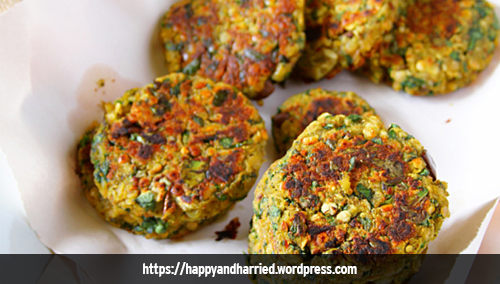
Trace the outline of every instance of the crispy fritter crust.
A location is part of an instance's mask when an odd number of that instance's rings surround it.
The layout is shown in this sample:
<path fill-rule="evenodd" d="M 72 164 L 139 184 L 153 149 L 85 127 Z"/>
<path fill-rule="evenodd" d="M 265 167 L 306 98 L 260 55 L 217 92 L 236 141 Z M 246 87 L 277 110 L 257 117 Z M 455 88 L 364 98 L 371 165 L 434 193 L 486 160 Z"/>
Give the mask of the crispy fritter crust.
<path fill-rule="evenodd" d="M 447 196 L 447 184 L 433 178 L 423 157 L 425 151 L 418 141 L 394 124 L 387 131 L 377 116 L 351 118 L 343 115 L 332 116 L 325 113 L 309 126 L 298 138 L 284 157 L 273 164 L 259 183 L 255 192 L 253 224 L 249 237 L 249 253 L 288 254 L 304 253 L 319 254 L 374 254 L 421 253 L 425 251 L 429 242 L 435 238 L 445 218 L 449 216 Z"/>
<path fill-rule="evenodd" d="M 304 6 L 304 0 L 275 0 L 271 1 L 249 0 L 234 0 L 226 1 L 212 0 L 208 1 L 196 0 L 183 0 L 173 5 L 165 15 L 162 22 L 161 36 L 164 46 L 167 65 L 169 72 L 183 71 L 188 74 L 196 74 L 227 83 L 238 88 L 251 99 L 263 99 L 272 93 L 274 89 L 273 82 L 282 82 L 287 78 L 300 55 L 305 43 L 304 22 L 303 18 Z"/>
<path fill-rule="evenodd" d="M 375 112 L 367 102 L 353 92 L 340 92 L 324 90 L 320 88 L 307 90 L 306 92 L 295 95 L 286 100 L 278 109 L 277 114 L 272 117 L 272 132 L 276 149 L 280 157 L 289 149 L 293 142 L 311 122 L 317 119 L 322 113 L 327 112 L 333 115 L 341 114 L 348 115 L 375 115 Z"/>
<path fill-rule="evenodd" d="M 355 69 L 360 67 L 365 63 L 365 58 L 374 46 L 381 41 L 383 35 L 390 30 L 398 14 L 399 0 L 306 0 L 305 16 L 307 41 L 303 56 L 300 59 L 295 70 L 297 76 L 310 80 L 318 80 L 325 77 L 331 78 L 344 69 Z"/>
<path fill-rule="evenodd" d="M 179 237 L 229 210 L 234 203 L 244 198 L 255 182 L 263 159 L 267 134 L 264 123 L 257 111 L 243 94 L 227 84 L 219 83 L 200 77 L 174 73 L 158 79 L 143 88 L 130 90 L 124 96 L 112 103 L 105 104 L 105 121 L 95 130 L 90 153 L 90 161 L 94 168 L 93 178 L 98 191 L 87 190 L 94 196 L 89 200 L 104 217 L 113 224 L 138 234 L 143 234 L 148 238 L 172 238 Z M 86 164 L 84 146 L 81 151 L 80 164 Z M 87 165 L 81 173 L 84 177 L 89 170 Z M 81 183 L 86 187 L 89 178 L 84 178 Z"/>
<path fill-rule="evenodd" d="M 465 86 L 475 80 L 479 72 L 486 68 L 490 62 L 498 44 L 499 34 L 499 22 L 492 6 L 485 0 L 404 0 L 404 9 L 390 34 L 375 48 L 367 65 L 363 70 L 375 82 L 387 82 L 396 90 L 402 90 L 412 95 L 434 95 L 448 93 Z"/>

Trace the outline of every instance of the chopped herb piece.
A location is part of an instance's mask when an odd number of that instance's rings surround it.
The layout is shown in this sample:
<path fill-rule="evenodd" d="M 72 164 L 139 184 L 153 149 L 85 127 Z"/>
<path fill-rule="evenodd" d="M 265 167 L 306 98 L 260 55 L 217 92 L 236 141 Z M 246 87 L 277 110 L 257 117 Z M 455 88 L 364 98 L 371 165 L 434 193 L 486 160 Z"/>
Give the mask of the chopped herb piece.
<path fill-rule="evenodd" d="M 326 123 L 323 127 L 324 129 L 329 130 L 334 128 L 334 125 L 329 123 L 327 125 Z"/>
<path fill-rule="evenodd" d="M 168 111 L 172 110 L 171 109 L 171 105 L 169 101 L 169 100 L 164 97 L 160 97 L 158 103 L 153 106 L 151 108 L 154 114 L 158 115 L 162 115 Z"/>
<path fill-rule="evenodd" d="M 189 187 L 193 187 L 199 184 L 204 181 L 206 177 L 207 163 L 203 161 L 195 160 L 190 160 L 192 161 L 187 161 L 183 164 L 181 173 L 181 177 L 184 183 Z"/>
<path fill-rule="evenodd" d="M 453 51 L 450 55 L 451 58 L 456 61 L 460 61 L 459 53 L 457 51 Z"/>
<path fill-rule="evenodd" d="M 201 118 L 195 115 L 193 115 L 193 119 L 198 125 L 203 127 L 204 125 L 204 120 Z"/>
<path fill-rule="evenodd" d="M 499 30 L 500 28 L 500 23 L 497 17 L 495 17 L 494 21 L 492 25 L 492 26 L 495 30 Z"/>
<path fill-rule="evenodd" d="M 144 220 L 140 226 L 133 227 L 135 231 L 141 232 L 145 230 L 147 233 L 151 234 L 154 232 L 158 234 L 162 234 L 165 233 L 168 227 L 168 224 L 163 222 L 161 219 L 153 217 L 147 218 L 146 219 L 143 215 L 143 220 Z"/>
<path fill-rule="evenodd" d="M 367 218 L 360 218 L 360 221 L 363 226 L 363 228 L 367 231 L 371 229 L 371 220 Z"/>
<path fill-rule="evenodd" d="M 345 57 L 347 61 L 348 65 L 352 65 L 353 64 L 353 60 L 351 56 L 347 55 L 345 55 Z"/>
<path fill-rule="evenodd" d="M 426 168 L 420 172 L 420 175 L 424 176 L 428 176 L 430 173 L 428 169 Z"/>
<path fill-rule="evenodd" d="M 192 17 L 193 16 L 193 12 L 192 5 L 193 4 L 189 3 L 185 5 L 184 4 L 185 11 L 185 15 L 188 19 Z"/>
<path fill-rule="evenodd" d="M 146 192 L 145 192 L 139 195 L 135 200 L 141 207 L 148 211 L 151 211 L 155 209 L 155 205 L 156 205 L 154 198 L 154 194 L 150 191 Z"/>
<path fill-rule="evenodd" d="M 257 62 L 265 59 L 265 56 L 262 54 L 252 49 L 248 48 L 244 50 L 244 56 L 252 60 L 253 61 L 257 61 Z"/>
<path fill-rule="evenodd" d="M 348 170 L 349 172 L 353 170 L 355 166 L 356 158 L 355 156 L 353 157 L 349 160 L 349 170 Z"/>
<path fill-rule="evenodd" d="M 281 211 L 277 206 L 273 205 L 271 205 L 271 207 L 269 211 L 269 213 L 270 217 L 275 218 L 279 218 L 281 215 Z"/>
<path fill-rule="evenodd" d="M 369 141 L 367 140 L 362 140 L 356 143 L 358 144 L 355 145 L 362 145 L 366 143 L 367 142 Z"/>
<path fill-rule="evenodd" d="M 180 51 L 182 49 L 183 45 L 182 43 L 176 44 L 171 42 L 167 42 L 165 45 L 165 49 L 171 51 Z"/>
<path fill-rule="evenodd" d="M 404 190 L 407 190 L 408 188 L 408 186 L 403 182 L 402 181 L 399 185 L 402 187 L 403 187 Z"/>
<path fill-rule="evenodd" d="M 371 201 L 372 197 L 372 193 L 371 189 L 368 188 L 364 186 L 360 183 L 357 184 L 356 189 L 369 201 Z"/>
<path fill-rule="evenodd" d="M 431 224 L 428 218 L 426 219 L 425 219 L 422 223 L 418 224 L 426 227 L 430 227 L 431 225 Z"/>
<path fill-rule="evenodd" d="M 471 28 L 468 32 L 470 39 L 469 45 L 468 47 L 468 51 L 470 51 L 474 49 L 476 45 L 477 40 L 478 40 L 482 39 L 484 35 L 483 34 L 480 30 L 479 28 Z"/>
<path fill-rule="evenodd" d="M 362 116 L 357 114 L 352 114 L 346 117 L 351 120 L 351 121 L 356 123 L 357 122 L 358 122 L 362 120 Z"/>
<path fill-rule="evenodd" d="M 100 170 L 96 171 L 95 170 L 94 176 L 97 181 L 98 182 L 107 181 L 107 177 L 106 177 L 109 171 L 109 167 L 110 163 L 109 160 L 106 160 L 102 163 L 101 163 L 98 169 Z"/>
<path fill-rule="evenodd" d="M 189 133 L 187 130 L 183 132 L 182 135 L 182 143 L 184 144 L 188 144 L 189 140 Z"/>
<path fill-rule="evenodd" d="M 145 231 L 150 234 L 153 233 L 154 229 L 156 224 L 155 219 L 151 218 L 145 218 L 141 226 L 143 230 L 147 230 Z"/>
<path fill-rule="evenodd" d="M 496 30 L 492 29 L 491 28 L 488 32 L 488 38 L 490 41 L 494 41 L 497 37 L 498 34 Z"/>
<path fill-rule="evenodd" d="M 264 199 L 263 197 L 259 203 L 259 212 L 256 213 L 256 215 L 260 218 L 261 215 L 262 217 L 263 209 L 263 204 L 267 203 L 267 199 L 268 201 L 267 197 L 264 197 Z"/>
<path fill-rule="evenodd" d="M 170 94 L 174 96 L 178 96 L 180 93 L 180 84 L 176 85 L 170 88 Z"/>
<path fill-rule="evenodd" d="M 227 195 L 226 195 L 222 193 L 218 192 L 215 194 L 218 199 L 222 201 L 225 201 L 227 199 Z"/>
<path fill-rule="evenodd" d="M 223 147 L 227 149 L 232 148 L 233 140 L 234 139 L 230 137 L 227 137 L 223 138 L 219 140 L 219 144 Z"/>
<path fill-rule="evenodd" d="M 86 133 L 82 138 L 80 141 L 80 147 L 84 147 L 85 146 L 91 142 L 90 135 L 89 133 Z"/>
<path fill-rule="evenodd" d="M 403 89 L 410 88 L 419 88 L 425 85 L 425 81 L 421 79 L 417 78 L 413 76 L 408 76 L 401 84 L 401 85 Z"/>
<path fill-rule="evenodd" d="M 477 6 L 476 9 L 479 14 L 481 18 L 481 19 L 487 16 L 488 14 L 488 13 L 485 8 L 481 6 Z"/>
<path fill-rule="evenodd" d="M 283 55 L 279 55 L 278 59 L 280 60 L 278 61 L 285 63 L 289 63 L 290 61 L 287 57 Z"/>
<path fill-rule="evenodd" d="M 278 229 L 278 227 L 277 223 L 273 222 L 271 223 L 273 230 L 273 231 L 277 231 Z"/>
<path fill-rule="evenodd" d="M 229 93 L 229 91 L 225 89 L 221 89 L 223 90 L 218 90 L 215 95 L 212 103 L 213 105 L 218 107 L 222 106 L 227 97 Z"/>
<path fill-rule="evenodd" d="M 396 132 L 392 129 L 388 131 L 388 136 L 392 139 L 397 139 L 398 136 L 397 136 Z"/>
<path fill-rule="evenodd" d="M 331 148 L 333 150 L 335 150 L 336 146 L 335 145 L 335 141 L 331 139 L 327 139 L 325 142 L 325 144 Z"/>
<path fill-rule="evenodd" d="M 92 144 L 94 145 L 101 142 L 103 139 L 103 134 L 102 133 L 95 136 L 94 137 L 92 140 Z"/>
<path fill-rule="evenodd" d="M 191 75 L 195 74 L 198 69 L 200 68 L 201 62 L 199 58 L 197 58 L 193 60 L 183 68 L 182 72 L 186 74 Z"/>
<path fill-rule="evenodd" d="M 246 141 L 245 142 L 237 143 L 232 146 L 232 148 L 238 148 L 244 146 Z"/>
<path fill-rule="evenodd" d="M 382 145 L 383 145 L 383 143 L 380 137 L 375 137 L 377 138 L 373 138 L 371 141 L 377 144 Z"/>
<path fill-rule="evenodd" d="M 386 195 L 386 200 L 380 204 L 381 206 L 391 204 L 393 203 L 393 196 L 389 196 L 388 198 Z"/>
<path fill-rule="evenodd" d="M 438 218 L 443 218 L 443 215 L 441 214 L 437 214 L 431 218 L 435 219 Z"/>
<path fill-rule="evenodd" d="M 204 161 L 193 160 L 192 162 L 191 160 L 190 169 L 193 171 L 204 171 L 206 164 Z"/>
<path fill-rule="evenodd" d="M 423 198 L 424 197 L 429 193 L 427 189 L 426 188 L 422 188 L 424 189 L 417 194 L 417 195 L 419 198 Z"/>
<path fill-rule="evenodd" d="M 391 124 L 389 128 L 389 130 L 393 129 L 394 128 L 400 128 L 399 125 L 392 123 Z"/>

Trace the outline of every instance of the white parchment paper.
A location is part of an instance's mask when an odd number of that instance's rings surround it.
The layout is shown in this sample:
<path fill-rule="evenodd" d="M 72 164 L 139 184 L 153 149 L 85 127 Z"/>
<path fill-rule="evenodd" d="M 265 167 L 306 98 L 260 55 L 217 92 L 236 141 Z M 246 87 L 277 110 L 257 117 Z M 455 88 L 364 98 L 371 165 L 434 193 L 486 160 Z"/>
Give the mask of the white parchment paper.
<path fill-rule="evenodd" d="M 224 217 L 181 240 L 149 240 L 112 227 L 99 218 L 82 194 L 75 171 L 75 146 L 83 131 L 92 121 L 101 119 L 100 102 L 119 98 L 126 89 L 143 86 L 165 72 L 158 36 L 158 22 L 162 14 L 167 11 L 173 0 L 151 0 L 147 1 L 117 0 L 100 1 L 96 0 L 25 0 L 0 17 L 0 147 L 5 153 L 16 178 L 29 221 L 43 243 L 56 252 L 65 253 L 239 253 L 246 251 L 253 192 Z M 500 162 L 498 111 L 500 103 L 500 70 L 497 66 L 500 60 L 498 51 L 493 62 L 472 85 L 449 95 L 437 97 L 417 97 L 395 92 L 387 86 L 373 84 L 369 80 L 344 72 L 332 80 L 326 80 L 312 84 L 288 82 L 285 88 L 280 88 L 258 108 L 270 131 L 270 117 L 287 97 L 310 88 L 321 86 L 326 89 L 342 91 L 354 91 L 363 97 L 375 108 L 386 124 L 396 123 L 421 141 L 438 165 L 438 178 L 449 182 L 451 218 L 447 219 L 438 237 L 429 247 L 429 253 L 476 253 L 485 230 L 478 234 L 478 230 L 500 193 L 498 160 Z M 239 217 L 242 224 L 236 240 L 215 241 L 215 231 L 221 230 L 233 217 Z M 261 169 L 261 176 L 274 157 L 273 141 L 268 141 L 268 160 Z M 104 78 L 105 86 L 101 88 L 95 82 Z"/>

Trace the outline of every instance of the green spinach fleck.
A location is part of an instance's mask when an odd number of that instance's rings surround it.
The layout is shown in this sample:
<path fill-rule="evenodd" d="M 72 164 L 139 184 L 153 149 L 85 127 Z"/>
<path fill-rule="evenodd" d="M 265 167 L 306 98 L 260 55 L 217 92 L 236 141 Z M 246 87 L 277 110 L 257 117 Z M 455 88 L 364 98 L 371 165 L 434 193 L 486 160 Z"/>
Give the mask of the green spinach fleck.
<path fill-rule="evenodd" d="M 154 196 L 153 192 L 149 191 L 148 192 L 144 192 L 139 195 L 135 200 L 141 207 L 148 211 L 152 211 L 155 209 L 156 205 L 156 203 L 154 199 L 155 196 Z"/>

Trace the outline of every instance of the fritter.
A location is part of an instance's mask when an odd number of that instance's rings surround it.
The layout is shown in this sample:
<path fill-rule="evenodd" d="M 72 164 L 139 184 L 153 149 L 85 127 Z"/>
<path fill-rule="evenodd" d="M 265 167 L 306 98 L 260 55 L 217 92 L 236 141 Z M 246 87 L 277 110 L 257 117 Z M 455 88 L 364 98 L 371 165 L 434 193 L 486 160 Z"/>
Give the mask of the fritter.
<path fill-rule="evenodd" d="M 365 58 L 374 46 L 381 41 L 383 35 L 392 29 L 393 23 L 396 19 L 398 14 L 399 0 L 307 0 L 305 12 L 306 32 L 307 40 L 305 50 L 296 67 L 295 72 L 297 76 L 310 80 L 318 80 L 324 77 L 333 77 L 343 69 L 357 69 L 364 64 Z"/>
<path fill-rule="evenodd" d="M 396 254 L 400 253 L 419 254 L 425 251 L 429 242 L 436 237 L 444 219 L 449 216 L 447 196 L 447 184 L 434 178 L 424 158 L 425 150 L 417 140 L 393 123 L 386 131 L 378 116 L 358 117 L 339 115 L 335 116 L 325 113 L 307 127 L 284 157 L 273 164 L 256 188 L 253 204 L 254 212 L 249 239 L 249 254 Z"/>
<path fill-rule="evenodd" d="M 273 82 L 282 82 L 289 76 L 305 45 L 304 18 L 304 0 L 275 0 L 271 1 L 249 0 L 236 0 L 226 1 L 212 0 L 208 1 L 196 0 L 183 0 L 173 5 L 163 18 L 161 25 L 161 36 L 164 46 L 166 61 L 169 72 L 181 71 L 187 74 L 196 74 L 227 83 L 239 89 L 251 99 L 261 99 L 270 95 L 274 89 Z"/>
<path fill-rule="evenodd" d="M 373 51 L 367 65 L 363 70 L 375 82 L 387 82 L 396 90 L 402 90 L 412 95 L 433 95 L 449 93 L 467 85 L 476 79 L 478 73 L 487 67 L 490 62 L 498 44 L 499 34 L 500 29 L 498 19 L 492 6 L 487 1 L 477 0 L 404 0 L 403 10 L 393 29 Z"/>
<path fill-rule="evenodd" d="M 76 171 L 80 179 L 81 186 L 87 199 L 103 219 L 111 223 L 116 227 L 120 227 L 124 224 L 128 224 L 127 221 L 134 222 L 134 218 L 127 218 L 128 214 L 126 210 L 118 206 L 113 205 L 109 200 L 103 198 L 94 182 L 94 167 L 90 159 L 90 152 L 93 138 L 98 125 L 93 127 L 84 134 L 80 140 L 77 147 L 77 167 Z"/>
<path fill-rule="evenodd" d="M 277 114 L 272 117 L 272 132 L 276 149 L 280 157 L 289 149 L 293 142 L 308 125 L 319 117 L 322 113 L 327 112 L 333 115 L 341 114 L 357 116 L 358 115 L 375 115 L 375 110 L 362 98 L 352 92 L 339 92 L 324 90 L 320 88 L 307 90 L 306 92 L 295 95 L 286 100 L 278 109 Z"/>
<path fill-rule="evenodd" d="M 255 182 L 263 159 L 267 135 L 264 123 L 257 111 L 243 94 L 230 85 L 197 76 L 190 76 L 180 73 L 175 73 L 157 79 L 151 84 L 139 89 L 132 89 L 112 103 L 105 103 L 105 121 L 95 130 L 90 151 L 90 161 L 93 166 L 93 178 L 97 191 L 89 190 L 87 196 L 96 209 L 108 222 L 137 234 L 142 234 L 149 238 L 176 238 L 196 229 L 200 225 L 212 220 L 232 207 L 235 203 L 245 197 Z"/>

